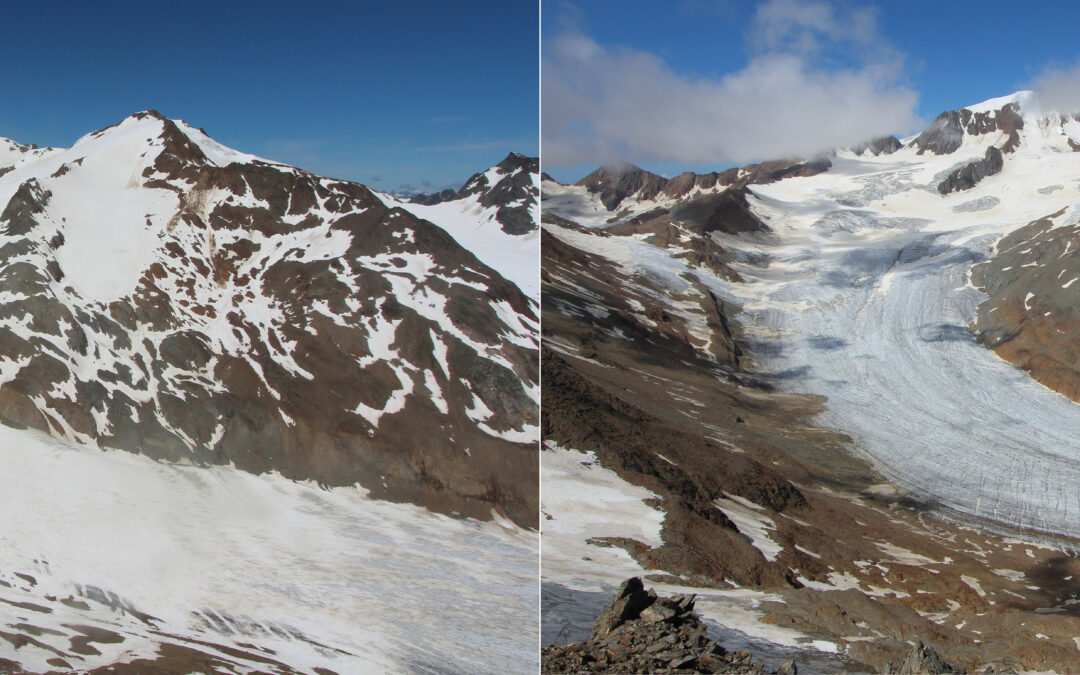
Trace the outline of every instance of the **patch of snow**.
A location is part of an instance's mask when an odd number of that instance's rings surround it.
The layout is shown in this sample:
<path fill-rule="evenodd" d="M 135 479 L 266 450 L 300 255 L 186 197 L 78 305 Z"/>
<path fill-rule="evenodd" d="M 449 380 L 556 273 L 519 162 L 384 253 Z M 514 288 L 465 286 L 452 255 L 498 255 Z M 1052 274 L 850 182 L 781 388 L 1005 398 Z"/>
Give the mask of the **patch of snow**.
<path fill-rule="evenodd" d="M 713 502 L 736 526 L 740 532 L 750 540 L 754 547 L 758 549 L 768 561 L 775 561 L 778 554 L 783 550 L 783 546 L 778 543 L 769 536 L 769 531 L 775 531 L 776 527 L 773 520 L 762 512 L 764 508 L 745 499 L 733 498 L 719 498 Z"/>

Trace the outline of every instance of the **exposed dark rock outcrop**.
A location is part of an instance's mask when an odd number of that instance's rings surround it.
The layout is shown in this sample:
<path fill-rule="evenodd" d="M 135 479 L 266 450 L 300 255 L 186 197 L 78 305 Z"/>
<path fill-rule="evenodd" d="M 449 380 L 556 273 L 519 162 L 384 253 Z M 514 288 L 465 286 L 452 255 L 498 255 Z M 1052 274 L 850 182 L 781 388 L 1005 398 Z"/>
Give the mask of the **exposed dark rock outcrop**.
<path fill-rule="evenodd" d="M 928 151 L 938 155 L 950 154 L 960 147 L 965 136 L 977 136 L 997 132 L 1006 133 L 1007 139 L 1000 149 L 1007 154 L 1013 152 L 1020 143 L 1019 130 L 1023 128 L 1023 121 L 1017 104 L 1009 103 L 997 110 L 980 112 L 974 112 L 966 108 L 942 112 L 912 143 L 921 155 Z"/>
<path fill-rule="evenodd" d="M 625 198 L 635 194 L 639 199 L 653 199 L 667 185 L 668 179 L 633 165 L 622 165 L 614 167 L 601 167 L 580 180 L 575 185 L 584 186 L 591 192 L 599 194 L 601 202 L 610 211 L 615 211 Z"/>
<path fill-rule="evenodd" d="M 645 591 L 641 579 L 636 577 L 623 582 L 614 599 L 598 616 L 588 641 L 559 647 L 545 647 L 542 651 L 541 673 L 644 673 L 648 672 L 757 674 L 766 672 L 761 664 L 754 664 L 750 653 L 743 651 L 731 652 L 707 637 L 707 627 L 694 611 L 694 596 L 678 595 L 670 598 L 660 597 L 652 590 Z M 787 661 L 775 672 L 795 675 L 798 671 L 793 661 Z"/>
<path fill-rule="evenodd" d="M 993 146 L 989 146 L 983 158 L 959 168 L 948 175 L 938 186 L 939 193 L 945 195 L 955 191 L 971 189 L 984 178 L 1000 173 L 1004 165 L 1002 151 Z"/>
<path fill-rule="evenodd" d="M 963 131 L 960 121 L 960 113 L 954 109 L 940 114 L 912 143 L 918 148 L 918 155 L 928 151 L 938 155 L 949 154 L 959 148 L 963 140 Z"/>
<path fill-rule="evenodd" d="M 852 151 L 857 155 L 861 155 L 869 151 L 872 154 L 876 156 L 884 154 L 889 155 L 902 147 L 901 143 L 895 136 L 889 135 L 875 138 L 871 140 L 852 147 Z"/>
<path fill-rule="evenodd" d="M 912 648 L 903 661 L 899 662 L 889 662 L 883 672 L 890 675 L 941 675 L 949 673 L 962 673 L 967 672 L 961 667 L 947 662 L 932 648 L 919 641 Z"/>

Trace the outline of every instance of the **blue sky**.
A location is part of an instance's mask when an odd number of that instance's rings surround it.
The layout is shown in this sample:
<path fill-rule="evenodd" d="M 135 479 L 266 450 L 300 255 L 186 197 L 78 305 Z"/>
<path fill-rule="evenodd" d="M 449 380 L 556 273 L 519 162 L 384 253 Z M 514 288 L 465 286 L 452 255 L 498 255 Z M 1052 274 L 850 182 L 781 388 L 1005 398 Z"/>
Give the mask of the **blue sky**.
<path fill-rule="evenodd" d="M 66 147 L 84 134 L 116 122 L 141 109 L 152 108 L 205 129 L 215 139 L 236 149 L 293 164 L 324 175 L 355 180 L 384 189 L 398 189 L 403 183 L 423 190 L 457 184 L 502 159 L 510 151 L 538 154 L 537 6 L 530 2 L 237 2 L 144 3 L 86 0 L 45 3 L 5 3 L 4 36 L 0 46 L 0 135 L 25 143 Z"/>
<path fill-rule="evenodd" d="M 1029 6 L 1000 2 L 855 2 L 832 0 L 747 2 L 736 0 L 674 0 L 670 3 L 593 0 L 577 3 L 545 1 L 542 22 L 544 61 L 544 169 L 560 180 L 576 179 L 604 160 L 623 159 L 669 175 L 685 169 L 704 171 L 769 158 L 801 137 L 832 131 L 829 122 L 849 111 L 862 119 L 875 118 L 882 133 L 908 134 L 941 112 L 1034 86 L 1048 70 L 1068 71 L 1077 67 L 1080 43 L 1066 27 L 1080 18 L 1080 8 L 1064 2 L 1044 2 Z M 740 119 L 762 119 L 762 129 L 748 123 L 737 138 L 704 143 L 712 118 L 694 112 L 711 104 L 737 109 Z M 781 91 L 755 91 L 756 103 L 747 102 L 739 75 L 764 80 L 783 71 L 781 64 L 794 64 L 803 81 L 775 77 Z M 812 103 L 812 84 L 834 95 L 865 91 L 839 110 Z M 613 131 L 607 142 L 589 146 L 596 129 L 636 114 L 641 118 Z M 681 156 L 664 158 L 659 147 L 649 148 L 645 136 L 671 149 L 686 140 Z M 774 114 L 777 103 L 809 119 L 802 129 L 792 117 Z M 614 81 L 634 91 L 630 96 L 615 91 Z M 838 125 L 849 129 L 862 126 L 840 119 Z M 752 158 L 754 146 L 772 153 Z M 586 160 L 588 154 L 613 156 Z"/>

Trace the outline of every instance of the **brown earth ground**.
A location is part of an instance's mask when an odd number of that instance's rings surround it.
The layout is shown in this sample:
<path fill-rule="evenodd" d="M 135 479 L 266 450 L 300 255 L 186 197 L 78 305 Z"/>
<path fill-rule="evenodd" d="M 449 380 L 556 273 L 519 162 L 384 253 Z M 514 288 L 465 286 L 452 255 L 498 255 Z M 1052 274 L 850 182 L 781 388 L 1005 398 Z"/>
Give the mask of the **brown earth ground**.
<path fill-rule="evenodd" d="M 666 514 L 658 548 L 616 536 L 589 542 L 597 546 L 621 546 L 647 570 L 649 580 L 719 588 L 738 586 L 777 592 L 784 601 L 763 603 L 764 621 L 835 642 L 862 668 L 880 671 L 888 662 L 902 660 L 916 640 L 932 646 L 948 661 L 979 671 L 988 666 L 1068 672 L 1080 669 L 1080 559 L 1063 552 L 1070 542 L 1049 546 L 991 533 L 989 528 L 960 523 L 938 506 L 919 502 L 874 473 L 843 434 L 814 426 L 810 420 L 823 406 L 821 398 L 776 393 L 748 369 L 746 348 L 721 302 L 710 348 L 704 350 L 678 316 L 666 312 L 661 289 L 559 236 L 573 229 L 551 220 L 545 227 L 543 273 L 542 434 L 566 448 L 594 451 L 603 466 L 660 496 L 649 505 Z M 762 506 L 777 528 L 769 536 L 783 548 L 774 561 L 767 560 L 715 505 L 715 499 L 738 496 Z M 836 590 L 811 589 L 813 582 L 832 583 Z"/>

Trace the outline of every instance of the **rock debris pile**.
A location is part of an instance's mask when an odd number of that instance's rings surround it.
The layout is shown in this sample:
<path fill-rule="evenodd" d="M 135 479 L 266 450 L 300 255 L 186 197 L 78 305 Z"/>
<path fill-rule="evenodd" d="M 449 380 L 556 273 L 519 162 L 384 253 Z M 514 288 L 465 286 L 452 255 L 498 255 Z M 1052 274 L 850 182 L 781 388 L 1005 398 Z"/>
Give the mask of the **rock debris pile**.
<path fill-rule="evenodd" d="M 669 598 L 658 597 L 653 590 L 645 590 L 640 578 L 634 576 L 621 584 L 613 601 L 605 607 L 595 621 L 591 635 L 587 642 L 544 648 L 542 652 L 542 673 L 752 673 L 757 674 L 766 672 L 762 664 L 754 664 L 749 652 L 728 650 L 706 637 L 707 627 L 693 611 L 695 599 L 693 595 L 679 595 Z M 793 661 L 787 661 L 775 672 L 793 675 L 798 672 Z"/>

